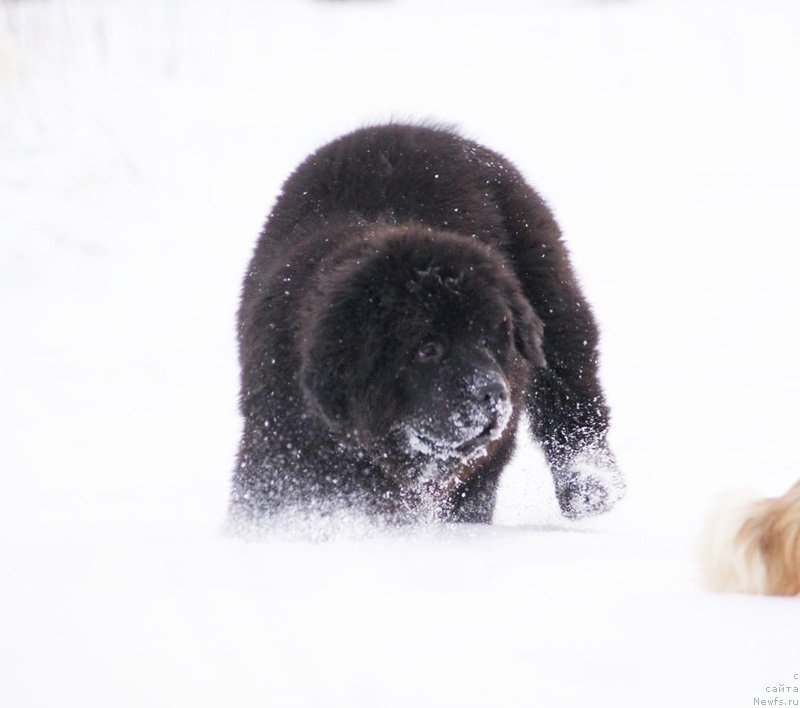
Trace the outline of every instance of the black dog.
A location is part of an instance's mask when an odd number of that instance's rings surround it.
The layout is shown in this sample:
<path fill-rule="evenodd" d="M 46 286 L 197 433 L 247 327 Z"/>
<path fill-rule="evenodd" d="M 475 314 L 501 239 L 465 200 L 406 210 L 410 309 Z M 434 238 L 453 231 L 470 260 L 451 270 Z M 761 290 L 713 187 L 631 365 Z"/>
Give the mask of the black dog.
<path fill-rule="evenodd" d="M 608 412 L 597 376 L 597 333 L 590 309 L 579 290 L 554 218 L 542 200 L 506 159 L 447 130 L 390 124 L 356 131 L 314 152 L 288 179 L 260 238 L 244 281 L 239 320 L 243 436 L 233 481 L 231 517 L 239 525 L 286 512 L 324 514 L 347 508 L 399 522 L 426 519 L 489 522 L 492 518 L 498 478 L 511 453 L 519 414 L 524 409 L 550 464 L 561 509 L 569 518 L 607 511 L 625 490 L 606 442 Z"/>

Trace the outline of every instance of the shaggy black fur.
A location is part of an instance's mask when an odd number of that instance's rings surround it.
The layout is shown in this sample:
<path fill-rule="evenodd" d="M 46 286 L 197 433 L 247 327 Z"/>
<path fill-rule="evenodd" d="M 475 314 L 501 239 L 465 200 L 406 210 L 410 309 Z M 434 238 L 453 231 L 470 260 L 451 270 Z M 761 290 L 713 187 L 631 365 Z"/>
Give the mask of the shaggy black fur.
<path fill-rule="evenodd" d="M 231 515 L 235 522 L 252 522 L 286 511 L 328 513 L 344 507 L 395 520 L 435 519 L 490 522 L 498 478 L 511 453 L 518 414 L 525 408 L 552 470 L 562 512 L 572 517 L 605 511 L 622 493 L 623 485 L 606 444 L 608 412 L 597 376 L 597 332 L 590 309 L 580 292 L 556 223 L 543 201 L 506 159 L 447 130 L 390 124 L 352 132 L 316 151 L 289 177 L 263 231 L 245 278 L 239 320 L 243 436 L 233 480 Z"/>

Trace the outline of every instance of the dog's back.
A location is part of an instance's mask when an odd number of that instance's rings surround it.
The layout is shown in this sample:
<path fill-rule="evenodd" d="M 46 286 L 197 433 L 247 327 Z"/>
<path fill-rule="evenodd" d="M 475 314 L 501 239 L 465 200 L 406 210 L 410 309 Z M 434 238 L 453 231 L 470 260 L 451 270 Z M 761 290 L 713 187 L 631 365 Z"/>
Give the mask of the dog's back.
<path fill-rule="evenodd" d="M 751 496 L 727 497 L 711 515 L 703 536 L 702 549 L 702 568 L 704 585 L 709 589 L 717 591 L 775 595 L 795 595 L 800 593 L 800 481 L 783 496 L 769 499 L 755 499 Z"/>

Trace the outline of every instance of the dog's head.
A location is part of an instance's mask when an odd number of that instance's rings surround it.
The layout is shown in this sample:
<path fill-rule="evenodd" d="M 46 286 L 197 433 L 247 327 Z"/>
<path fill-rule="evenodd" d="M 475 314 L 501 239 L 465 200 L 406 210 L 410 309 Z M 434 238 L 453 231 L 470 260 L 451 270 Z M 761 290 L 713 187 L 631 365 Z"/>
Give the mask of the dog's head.
<path fill-rule="evenodd" d="M 524 296 L 513 270 L 503 257 L 482 244 L 443 232 L 394 228 L 375 234 L 336 260 L 336 264 L 320 275 L 317 293 L 304 317 L 301 332 L 302 385 L 308 400 L 332 429 L 353 433 L 363 444 L 391 433 L 403 435 L 410 452 L 425 456 L 464 458 L 501 436 L 522 393 L 529 366 L 546 367 L 542 345 L 543 325 Z"/>

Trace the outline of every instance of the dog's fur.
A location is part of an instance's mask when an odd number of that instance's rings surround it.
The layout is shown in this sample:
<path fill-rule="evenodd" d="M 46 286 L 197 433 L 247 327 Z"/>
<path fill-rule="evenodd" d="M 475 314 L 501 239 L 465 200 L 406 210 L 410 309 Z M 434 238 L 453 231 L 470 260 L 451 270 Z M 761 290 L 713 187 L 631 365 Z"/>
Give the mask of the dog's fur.
<path fill-rule="evenodd" d="M 356 131 L 317 150 L 289 177 L 261 235 L 245 278 L 238 322 L 244 426 L 231 497 L 232 519 L 247 522 L 298 509 L 311 514 L 352 508 L 393 520 L 435 519 L 490 522 L 498 478 L 512 451 L 517 420 L 524 409 L 551 465 L 561 510 L 571 518 L 605 511 L 621 496 L 624 486 L 606 442 L 608 411 L 597 376 L 597 328 L 574 276 L 558 228 L 548 207 L 505 158 L 448 130 L 390 124 Z"/>
<path fill-rule="evenodd" d="M 715 591 L 775 595 L 796 595 L 800 593 L 800 481 L 781 497 L 755 500 L 751 494 L 731 496 L 720 502 L 710 517 L 702 538 L 702 559 L 703 581 L 707 588 Z"/>

